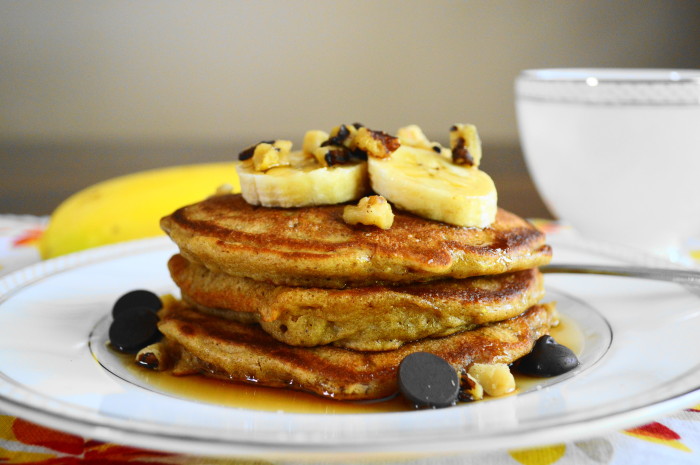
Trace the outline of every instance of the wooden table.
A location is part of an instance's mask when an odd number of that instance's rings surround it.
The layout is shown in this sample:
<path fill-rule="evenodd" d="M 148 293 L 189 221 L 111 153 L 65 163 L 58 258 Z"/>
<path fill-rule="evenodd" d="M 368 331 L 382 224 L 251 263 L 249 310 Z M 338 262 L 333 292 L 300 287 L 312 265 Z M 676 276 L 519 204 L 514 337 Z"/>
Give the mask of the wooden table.
<path fill-rule="evenodd" d="M 233 160 L 244 144 L 224 143 L 215 144 L 133 143 L 11 143 L 0 143 L 0 213 L 47 215 L 64 199 L 74 192 L 97 182 L 113 177 L 143 170 L 173 165 Z M 515 146 L 484 146 L 483 170 L 490 174 L 496 183 L 499 195 L 499 205 L 524 217 L 552 218 L 537 192 L 528 174 L 519 147 Z"/>

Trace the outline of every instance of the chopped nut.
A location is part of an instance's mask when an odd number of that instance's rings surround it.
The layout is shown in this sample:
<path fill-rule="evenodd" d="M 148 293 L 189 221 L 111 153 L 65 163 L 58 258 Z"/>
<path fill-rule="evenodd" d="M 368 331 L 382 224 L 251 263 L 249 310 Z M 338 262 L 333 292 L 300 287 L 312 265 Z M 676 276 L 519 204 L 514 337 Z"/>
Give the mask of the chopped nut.
<path fill-rule="evenodd" d="M 460 385 L 459 400 L 463 402 L 470 402 L 483 399 L 484 390 L 481 384 L 477 382 L 475 378 L 463 371 L 460 378 Z"/>
<path fill-rule="evenodd" d="M 255 171 L 266 171 L 271 168 L 281 166 L 289 166 L 290 164 L 288 157 L 292 145 L 291 141 L 283 140 L 278 140 L 270 144 L 266 142 L 260 143 L 255 147 L 252 158 Z"/>
<path fill-rule="evenodd" d="M 357 130 L 357 134 L 354 139 L 356 148 L 363 151 L 369 155 L 378 158 L 387 158 L 396 150 L 401 146 L 398 138 L 385 133 L 381 131 L 370 130 L 364 126 Z"/>
<path fill-rule="evenodd" d="M 509 368 L 506 364 L 485 364 L 475 363 L 470 366 L 467 373 L 478 383 L 483 387 L 484 392 L 490 396 L 501 396 L 514 391 L 516 386 L 514 378 Z"/>
<path fill-rule="evenodd" d="M 355 123 L 351 125 L 347 125 L 343 124 L 332 129 L 329 136 L 328 140 L 323 143 L 324 146 L 343 146 L 354 151 L 355 147 L 355 138 L 359 129 L 365 126 L 359 123 Z"/>
<path fill-rule="evenodd" d="M 170 361 L 167 350 L 162 342 L 158 342 L 150 345 L 140 350 L 136 356 L 136 363 L 140 365 L 156 371 L 164 371 L 169 367 Z"/>
<path fill-rule="evenodd" d="M 393 223 L 394 215 L 390 205 L 384 197 L 376 195 L 361 198 L 357 206 L 348 205 L 344 209 L 343 216 L 343 220 L 348 224 L 354 225 L 359 223 L 367 225 L 374 225 L 384 229 L 390 229 Z"/>
<path fill-rule="evenodd" d="M 474 166 L 474 159 L 469 151 L 465 146 L 465 141 L 463 138 L 459 138 L 456 143 L 452 150 L 452 160 L 454 164 L 461 165 Z"/>
<path fill-rule="evenodd" d="M 439 154 L 449 157 L 449 150 L 444 147 L 438 142 L 430 141 L 419 126 L 415 125 L 411 125 L 400 128 L 397 133 L 397 136 L 402 146 L 403 145 L 429 150 L 432 150 Z"/>
<path fill-rule="evenodd" d="M 281 153 L 284 154 L 288 155 L 291 151 L 292 145 L 293 145 L 292 141 L 288 140 L 276 140 L 273 144 L 274 147 L 280 150 Z"/>
<path fill-rule="evenodd" d="M 478 167 L 482 156 L 481 142 L 476 127 L 470 124 L 456 124 L 450 128 L 450 144 L 452 151 L 452 159 L 455 164 Z"/>
<path fill-rule="evenodd" d="M 215 193 L 210 196 L 213 197 L 225 195 L 233 193 L 233 186 L 230 184 L 226 183 L 221 185 L 216 189 Z"/>
<path fill-rule="evenodd" d="M 252 158 L 255 150 L 258 145 L 263 143 L 270 144 L 270 145 L 274 143 L 273 139 L 268 141 L 263 141 L 253 145 L 245 149 L 241 152 L 239 154 L 239 160 L 242 161 L 247 160 Z"/>
<path fill-rule="evenodd" d="M 318 130 L 311 130 L 307 131 L 304 137 L 302 145 L 302 150 L 305 154 L 312 155 L 323 143 L 329 139 L 329 134 L 324 131 Z"/>
<path fill-rule="evenodd" d="M 430 142 L 420 127 L 415 124 L 400 128 L 397 132 L 397 136 L 401 144 L 413 147 L 428 149 L 433 149 L 434 144 Z"/>

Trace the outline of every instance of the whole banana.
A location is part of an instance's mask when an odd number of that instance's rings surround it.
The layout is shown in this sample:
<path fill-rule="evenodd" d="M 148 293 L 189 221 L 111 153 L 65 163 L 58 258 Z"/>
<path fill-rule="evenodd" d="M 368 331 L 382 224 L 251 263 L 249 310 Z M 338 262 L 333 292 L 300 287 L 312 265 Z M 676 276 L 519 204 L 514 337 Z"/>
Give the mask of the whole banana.
<path fill-rule="evenodd" d="M 106 180 L 86 188 L 72 195 L 62 202 L 52 214 L 47 228 L 39 242 L 39 248 L 42 258 L 46 259 L 97 246 L 163 234 L 159 226 L 160 218 L 185 205 L 196 202 L 214 194 L 220 186 L 228 184 L 233 192 L 240 192 L 240 186 L 233 162 L 212 163 L 177 166 L 140 172 Z"/>

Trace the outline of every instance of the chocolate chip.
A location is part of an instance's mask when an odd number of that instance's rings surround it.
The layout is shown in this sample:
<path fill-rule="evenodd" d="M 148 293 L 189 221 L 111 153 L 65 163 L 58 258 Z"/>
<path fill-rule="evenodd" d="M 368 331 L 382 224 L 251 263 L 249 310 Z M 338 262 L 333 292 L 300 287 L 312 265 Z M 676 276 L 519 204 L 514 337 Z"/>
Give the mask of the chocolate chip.
<path fill-rule="evenodd" d="M 147 346 L 158 341 L 162 336 L 159 331 L 157 325 L 159 320 L 157 315 L 149 308 L 145 307 L 131 307 L 119 313 L 118 317 L 114 319 L 109 329 L 109 337 L 111 345 L 118 351 L 126 353 L 135 353 Z"/>
<path fill-rule="evenodd" d="M 239 153 L 238 157 L 240 161 L 248 160 L 248 159 L 252 158 L 253 155 L 257 144 L 247 148 Z"/>
<path fill-rule="evenodd" d="M 367 160 L 368 156 L 366 152 L 362 150 L 359 149 L 349 150 L 350 157 L 353 159 L 360 160 Z"/>
<path fill-rule="evenodd" d="M 150 309 L 154 312 L 156 312 L 162 308 L 162 302 L 158 296 L 152 292 L 147 290 L 134 290 L 122 295 L 115 303 L 112 309 L 112 315 L 115 319 L 124 310 L 133 307 L 145 307 Z"/>
<path fill-rule="evenodd" d="M 415 352 L 404 358 L 399 366 L 399 388 L 403 395 L 418 408 L 428 407 L 433 408 L 442 408 L 456 404 L 460 387 L 459 377 L 456 371 L 446 360 L 433 354 L 425 352 Z"/>
<path fill-rule="evenodd" d="M 552 337 L 547 335 L 539 338 L 536 342 L 531 352 L 519 360 L 516 367 L 519 372 L 529 375 L 541 377 L 550 377 L 559 375 L 572 370 L 579 365 L 579 361 L 574 353 L 568 348 L 556 342 Z"/>
<path fill-rule="evenodd" d="M 324 158 L 329 167 L 330 166 L 347 163 L 351 160 L 350 152 L 344 148 L 333 148 L 329 149 Z"/>
<path fill-rule="evenodd" d="M 337 134 L 331 137 L 327 140 L 321 143 L 321 147 L 334 146 L 343 146 L 345 142 L 351 134 L 350 130 L 348 128 L 345 124 L 339 126 Z"/>

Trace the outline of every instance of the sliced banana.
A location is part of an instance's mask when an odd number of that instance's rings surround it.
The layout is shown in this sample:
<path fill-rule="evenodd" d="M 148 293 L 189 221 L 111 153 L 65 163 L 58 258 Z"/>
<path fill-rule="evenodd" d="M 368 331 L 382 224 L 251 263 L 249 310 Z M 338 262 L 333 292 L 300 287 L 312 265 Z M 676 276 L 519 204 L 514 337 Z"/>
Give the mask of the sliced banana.
<path fill-rule="evenodd" d="M 432 150 L 406 146 L 401 146 L 386 158 L 368 157 L 368 169 L 372 187 L 375 192 L 384 197 L 398 207 L 416 214 L 422 217 L 460 226 L 486 228 L 494 222 L 497 209 L 497 195 L 494 183 L 488 175 L 474 167 L 459 166 Z"/>
<path fill-rule="evenodd" d="M 369 185 L 366 162 L 360 161 L 329 167 L 321 166 L 315 158 L 301 151 L 295 151 L 288 154 L 289 165 L 274 167 L 263 172 L 257 171 L 249 160 L 239 162 L 235 167 L 240 180 L 241 193 L 246 202 L 255 205 L 289 208 L 343 203 L 363 197 L 369 191 Z"/>

